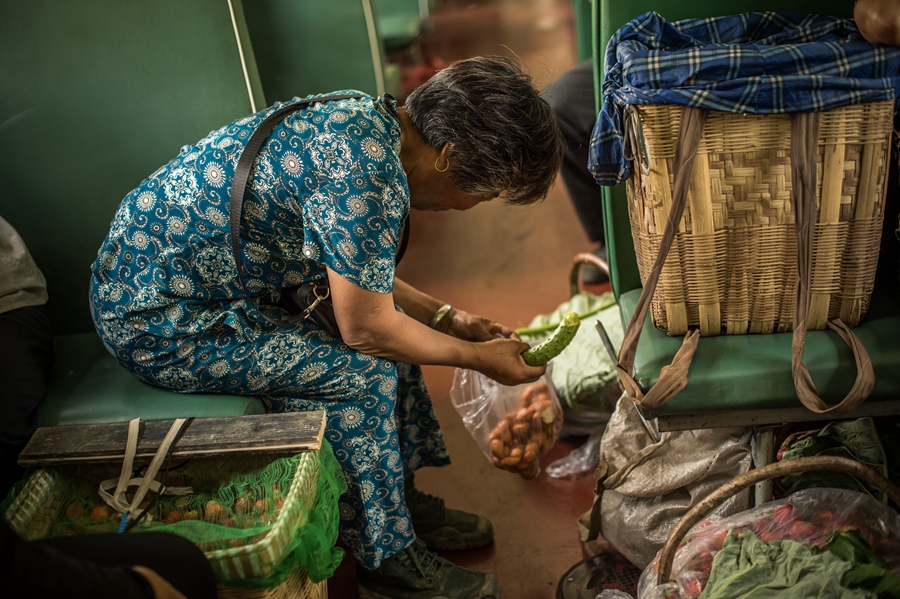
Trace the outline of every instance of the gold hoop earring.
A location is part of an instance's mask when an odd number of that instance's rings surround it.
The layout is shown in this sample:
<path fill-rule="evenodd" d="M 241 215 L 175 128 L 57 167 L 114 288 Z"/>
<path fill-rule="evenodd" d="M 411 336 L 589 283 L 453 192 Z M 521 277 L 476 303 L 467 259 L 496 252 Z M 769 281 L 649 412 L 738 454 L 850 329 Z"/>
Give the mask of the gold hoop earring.
<path fill-rule="evenodd" d="M 437 172 L 442 173 L 446 172 L 450 168 L 450 164 L 449 159 L 446 159 L 447 161 L 446 167 L 444 169 L 440 169 L 438 166 L 441 157 L 439 156 L 435 159 L 434 167 Z"/>

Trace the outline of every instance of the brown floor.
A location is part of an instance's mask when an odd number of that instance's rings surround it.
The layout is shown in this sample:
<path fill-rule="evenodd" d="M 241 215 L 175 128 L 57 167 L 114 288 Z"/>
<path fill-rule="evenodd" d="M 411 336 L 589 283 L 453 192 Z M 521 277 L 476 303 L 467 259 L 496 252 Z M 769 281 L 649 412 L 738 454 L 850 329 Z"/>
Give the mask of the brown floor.
<path fill-rule="evenodd" d="M 399 269 L 399 276 L 425 292 L 468 311 L 492 317 L 514 328 L 528 324 L 536 314 L 550 312 L 568 298 L 568 275 L 573 254 L 591 249 L 560 180 L 546 200 L 538 206 L 513 207 L 490 203 L 462 213 L 413 213 L 410 248 Z M 575 480 L 555 480 L 543 473 L 535 480 L 525 481 L 513 474 L 495 469 L 481 453 L 448 399 L 454 369 L 443 367 L 425 367 L 425 375 L 453 462 L 448 468 L 420 470 L 417 474 L 417 487 L 444 498 L 450 507 L 478 512 L 493 520 L 496 541 L 485 549 L 442 554 L 459 565 L 493 573 L 501 582 L 506 599 L 553 599 L 560 576 L 586 556 L 578 537 L 576 518 L 592 506 L 593 475 L 587 475 Z M 432 29 L 422 43 L 426 57 L 438 57 L 446 62 L 477 55 L 498 54 L 517 57 L 542 87 L 576 64 L 570 0 L 443 0 L 443 7 L 432 14 Z M 328 585 L 330 599 L 357 599 L 354 563 L 348 555 Z M 542 462 L 544 466 L 581 444 L 583 437 L 561 440 Z"/>

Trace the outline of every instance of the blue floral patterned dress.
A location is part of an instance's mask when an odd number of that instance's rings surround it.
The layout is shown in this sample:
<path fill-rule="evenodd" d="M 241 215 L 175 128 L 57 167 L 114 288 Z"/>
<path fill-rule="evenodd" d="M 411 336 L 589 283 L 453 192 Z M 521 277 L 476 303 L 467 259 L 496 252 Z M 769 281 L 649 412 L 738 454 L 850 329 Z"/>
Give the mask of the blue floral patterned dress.
<path fill-rule="evenodd" d="M 122 365 L 147 383 L 187 393 L 206 392 L 261 396 L 272 412 L 326 409 L 328 416 L 326 436 L 344 470 L 350 490 L 340 499 L 341 536 L 359 563 L 371 569 L 412 542 L 414 534 L 404 499 L 403 479 L 419 467 L 449 464 L 446 449 L 419 366 L 396 363 L 355 351 L 308 321 L 282 325 L 285 314 L 273 305 L 281 288 L 295 286 L 324 274 L 326 265 L 358 286 L 379 293 L 392 292 L 401 227 L 410 209 L 407 182 L 400 160 L 400 124 L 394 99 L 366 97 L 313 104 L 286 117 L 268 136 L 257 157 L 245 192 L 240 232 L 245 288 L 239 284 L 229 237 L 229 198 L 232 178 L 240 153 L 255 128 L 282 103 L 214 131 L 147 178 L 121 202 L 94 265 L 90 294 L 94 323 L 105 345 Z"/>

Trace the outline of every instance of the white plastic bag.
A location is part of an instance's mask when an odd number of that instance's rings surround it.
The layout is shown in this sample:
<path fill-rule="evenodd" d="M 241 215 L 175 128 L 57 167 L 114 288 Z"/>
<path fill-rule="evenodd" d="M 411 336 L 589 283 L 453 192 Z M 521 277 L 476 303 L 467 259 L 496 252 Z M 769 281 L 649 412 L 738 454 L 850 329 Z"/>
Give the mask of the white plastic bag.
<path fill-rule="evenodd" d="M 534 383 L 515 386 L 505 386 L 476 371 L 456 369 L 450 395 L 452 403 L 462 418 L 464 424 L 487 458 L 498 468 L 517 473 L 527 480 L 535 478 L 540 472 L 539 459 L 548 452 L 558 438 L 563 422 L 563 415 L 555 390 L 550 382 L 549 368 L 546 376 Z"/>

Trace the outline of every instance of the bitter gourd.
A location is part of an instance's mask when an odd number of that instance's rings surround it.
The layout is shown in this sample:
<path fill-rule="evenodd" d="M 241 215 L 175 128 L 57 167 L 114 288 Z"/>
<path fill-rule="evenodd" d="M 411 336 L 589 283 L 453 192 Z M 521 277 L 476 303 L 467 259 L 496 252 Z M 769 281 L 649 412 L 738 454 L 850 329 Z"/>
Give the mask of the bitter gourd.
<path fill-rule="evenodd" d="M 523 359 L 528 365 L 533 366 L 544 364 L 561 353 L 573 339 L 580 325 L 580 319 L 576 311 L 569 311 L 548 339 L 526 350 L 522 354 Z"/>

